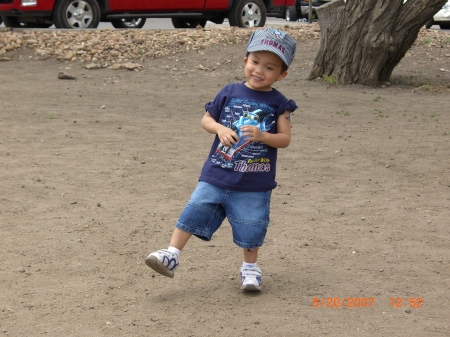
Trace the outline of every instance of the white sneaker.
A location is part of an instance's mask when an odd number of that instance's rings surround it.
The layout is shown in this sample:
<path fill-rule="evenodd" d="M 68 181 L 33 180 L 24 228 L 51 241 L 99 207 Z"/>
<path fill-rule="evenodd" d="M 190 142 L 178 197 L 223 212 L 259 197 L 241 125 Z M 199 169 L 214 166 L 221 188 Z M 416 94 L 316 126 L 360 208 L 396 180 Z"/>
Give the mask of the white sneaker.
<path fill-rule="evenodd" d="M 241 267 L 240 271 L 241 279 L 241 287 L 240 289 L 248 291 L 260 291 L 261 289 L 262 284 L 261 271 L 258 267 L 251 268 L 247 268 Z"/>
<path fill-rule="evenodd" d="M 150 254 L 145 260 L 145 264 L 157 272 L 165 276 L 172 278 L 174 277 L 174 272 L 178 265 L 179 265 L 178 260 L 178 254 L 172 253 L 165 249 L 156 251 Z"/>

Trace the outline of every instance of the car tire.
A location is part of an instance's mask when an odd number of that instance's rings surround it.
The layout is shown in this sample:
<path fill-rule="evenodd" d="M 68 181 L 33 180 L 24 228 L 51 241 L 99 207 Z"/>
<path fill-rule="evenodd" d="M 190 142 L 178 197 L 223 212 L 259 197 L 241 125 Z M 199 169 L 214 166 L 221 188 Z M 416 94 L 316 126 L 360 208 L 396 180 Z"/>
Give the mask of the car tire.
<path fill-rule="evenodd" d="M 298 16 L 296 6 L 294 5 L 295 6 L 290 6 L 286 8 L 285 15 L 285 20 L 290 22 L 294 22 L 298 20 Z"/>
<path fill-rule="evenodd" d="M 205 26 L 207 21 L 206 19 L 190 18 L 172 18 L 171 20 L 174 27 L 174 28 L 191 29 L 195 28 L 200 25 L 203 29 Z"/>
<path fill-rule="evenodd" d="M 101 15 L 100 8 L 96 0 L 58 0 L 54 7 L 53 20 L 55 27 L 59 29 L 74 29 L 97 28 L 100 22 L 100 17 Z"/>
<path fill-rule="evenodd" d="M 146 22 L 146 18 L 142 18 L 126 19 L 122 18 L 124 19 L 117 19 L 111 20 L 111 24 L 112 24 L 114 28 L 121 29 L 138 29 L 142 28 L 145 24 Z"/>
<path fill-rule="evenodd" d="M 228 18 L 230 26 L 236 26 L 242 28 L 262 27 L 266 24 L 267 13 L 266 8 L 264 4 L 261 0 L 235 0 L 229 12 Z"/>
<path fill-rule="evenodd" d="M 425 25 L 425 28 L 428 29 L 429 29 L 435 24 L 433 20 L 428 21 Z"/>
<path fill-rule="evenodd" d="M 19 21 L 18 17 L 6 16 L 2 16 L 2 19 L 6 27 L 15 28 L 20 28 L 24 27 L 22 23 Z"/>
<path fill-rule="evenodd" d="M 440 29 L 450 29 L 450 23 L 445 23 L 447 24 L 439 24 Z"/>

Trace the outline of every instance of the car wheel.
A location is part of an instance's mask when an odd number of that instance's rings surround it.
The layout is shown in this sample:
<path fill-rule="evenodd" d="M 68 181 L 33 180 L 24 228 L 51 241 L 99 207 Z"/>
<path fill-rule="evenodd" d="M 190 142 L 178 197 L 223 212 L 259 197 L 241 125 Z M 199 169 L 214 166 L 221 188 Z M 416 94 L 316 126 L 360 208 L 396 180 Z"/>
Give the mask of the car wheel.
<path fill-rule="evenodd" d="M 290 6 L 286 8 L 285 15 L 285 20 L 287 21 L 291 21 L 291 22 L 299 20 L 298 19 L 298 18 L 296 6 Z"/>
<path fill-rule="evenodd" d="M 206 19 L 188 18 L 172 18 L 171 20 L 174 27 L 175 28 L 189 28 L 187 29 L 195 28 L 200 25 L 202 28 L 205 27 L 207 21 Z"/>
<path fill-rule="evenodd" d="M 267 15 L 266 8 L 264 4 L 261 0 L 239 0 L 235 1 L 229 12 L 228 18 L 229 20 L 230 26 L 236 26 L 241 28 L 262 27 L 265 25 Z"/>
<path fill-rule="evenodd" d="M 447 24 L 439 24 L 441 30 L 442 29 L 450 29 L 450 23 L 445 23 Z"/>
<path fill-rule="evenodd" d="M 429 29 L 435 24 L 433 20 L 428 21 L 425 25 L 425 28 L 428 29 Z"/>
<path fill-rule="evenodd" d="M 86 0 L 82 1 L 76 0 L 59 0 L 54 7 L 53 20 L 56 28 L 69 29 L 97 28 L 100 22 L 100 8 L 96 0 Z"/>
<path fill-rule="evenodd" d="M 15 28 L 22 28 L 25 26 L 19 21 L 18 17 L 4 16 L 3 15 L 2 19 L 6 27 Z"/>
<path fill-rule="evenodd" d="M 146 19 L 144 18 L 125 19 L 123 18 L 124 19 L 111 20 L 111 24 L 112 24 L 114 28 L 122 28 L 126 29 L 131 28 L 139 29 L 143 27 L 146 23 Z"/>

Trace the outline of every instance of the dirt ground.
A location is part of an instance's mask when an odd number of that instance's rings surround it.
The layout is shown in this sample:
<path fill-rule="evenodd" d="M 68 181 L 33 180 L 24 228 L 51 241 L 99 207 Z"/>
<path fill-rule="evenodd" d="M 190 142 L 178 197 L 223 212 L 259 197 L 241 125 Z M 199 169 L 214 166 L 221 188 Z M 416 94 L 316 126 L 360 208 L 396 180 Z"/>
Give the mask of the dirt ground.
<path fill-rule="evenodd" d="M 257 295 L 239 291 L 240 250 L 232 243 L 230 226 L 226 221 L 210 243 L 193 238 L 181 255 L 181 262 L 174 279 L 165 278 L 147 267 L 143 259 L 154 250 L 167 247 L 174 225 L 193 189 L 213 138 L 200 128 L 204 107 L 226 83 L 243 80 L 244 44 L 222 46 L 145 61 L 141 71 L 103 69 L 87 70 L 77 63 L 35 59 L 26 49 L 15 50 L 11 61 L 0 62 L 0 177 L 0 229 L 1 263 L 0 336 L 396 336 L 448 336 L 450 311 L 449 227 L 450 185 L 450 44 L 433 45 L 419 41 L 395 69 L 390 86 L 376 88 L 360 86 L 341 87 L 321 81 L 305 81 L 318 47 L 318 40 L 301 39 L 298 54 L 287 78 L 276 87 L 301 107 L 292 115 L 292 143 L 279 154 L 278 188 L 273 192 L 271 224 L 258 261 L 263 273 L 263 291 Z M 57 79 L 59 71 L 75 76 L 76 80 Z"/>

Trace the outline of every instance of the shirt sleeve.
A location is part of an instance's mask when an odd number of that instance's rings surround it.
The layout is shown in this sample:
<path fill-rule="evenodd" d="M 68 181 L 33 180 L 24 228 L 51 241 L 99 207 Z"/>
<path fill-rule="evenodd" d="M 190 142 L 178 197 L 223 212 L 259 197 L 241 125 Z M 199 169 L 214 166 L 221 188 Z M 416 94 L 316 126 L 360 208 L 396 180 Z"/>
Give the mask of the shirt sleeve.
<path fill-rule="evenodd" d="M 298 107 L 295 102 L 296 101 L 291 100 L 287 100 L 283 107 L 283 114 L 286 111 L 294 112 Z"/>
<path fill-rule="evenodd" d="M 228 89 L 229 86 L 225 86 L 216 96 L 214 100 L 205 104 L 205 110 L 217 121 L 219 118 L 228 96 L 227 94 L 229 90 Z"/>

